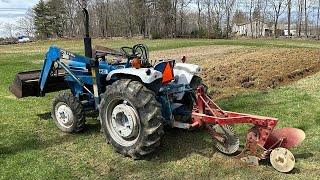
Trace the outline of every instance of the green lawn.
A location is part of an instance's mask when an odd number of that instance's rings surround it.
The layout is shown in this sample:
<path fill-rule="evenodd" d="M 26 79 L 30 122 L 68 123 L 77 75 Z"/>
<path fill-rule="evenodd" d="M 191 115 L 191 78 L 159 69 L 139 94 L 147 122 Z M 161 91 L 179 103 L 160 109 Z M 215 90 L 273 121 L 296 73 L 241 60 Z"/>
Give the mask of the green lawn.
<path fill-rule="evenodd" d="M 224 109 L 234 111 L 277 117 L 279 121 L 278 127 L 288 126 L 302 128 L 306 133 L 306 139 L 300 147 L 292 150 L 296 157 L 296 167 L 292 173 L 287 174 L 279 173 L 273 169 L 269 163 L 264 161 L 260 167 L 248 167 L 239 163 L 236 159 L 222 155 L 213 148 L 210 139 L 204 132 L 198 131 L 189 132 L 180 130 L 168 130 L 165 135 L 160 149 L 143 160 L 135 161 L 115 153 L 110 145 L 106 144 L 105 139 L 99 131 L 100 127 L 94 114 L 88 114 L 88 127 L 83 133 L 73 135 L 61 133 L 55 126 L 50 116 L 51 100 L 56 93 L 50 94 L 43 98 L 29 98 L 17 100 L 8 92 L 8 87 L 17 72 L 26 70 L 39 69 L 45 51 L 50 44 L 56 44 L 60 47 L 82 53 L 82 41 L 69 40 L 71 41 L 48 41 L 6 46 L 0 46 L 0 145 L 0 179 L 114 179 L 118 178 L 125 179 L 149 179 L 154 178 L 167 179 L 194 178 L 211 179 L 219 178 L 236 179 L 314 179 L 320 178 L 320 73 L 311 76 L 289 85 L 263 93 L 259 92 L 253 92 L 223 99 L 218 102 Z M 303 47 L 320 49 L 320 43 L 315 41 L 261 40 L 200 40 L 196 39 L 186 40 L 94 40 L 94 44 L 100 44 L 112 47 L 118 47 L 142 42 L 148 45 L 151 50 L 160 50 L 191 46 L 214 45 L 227 45 L 268 47 L 272 46 L 297 48 Z M 243 128 L 239 128 L 241 136 L 245 135 Z"/>

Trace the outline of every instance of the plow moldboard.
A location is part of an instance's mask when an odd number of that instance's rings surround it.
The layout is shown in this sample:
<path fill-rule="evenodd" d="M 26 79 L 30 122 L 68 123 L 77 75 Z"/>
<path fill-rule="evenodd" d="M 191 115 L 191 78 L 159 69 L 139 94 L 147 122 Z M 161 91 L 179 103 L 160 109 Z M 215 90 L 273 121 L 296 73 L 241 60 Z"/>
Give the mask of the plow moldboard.
<path fill-rule="evenodd" d="M 305 138 L 305 133 L 301 129 L 286 127 L 285 128 L 275 129 L 271 134 L 268 139 L 266 143 L 265 148 L 269 148 L 270 147 L 281 139 L 283 139 L 283 141 L 280 146 L 281 147 L 289 149 L 298 146 Z"/>

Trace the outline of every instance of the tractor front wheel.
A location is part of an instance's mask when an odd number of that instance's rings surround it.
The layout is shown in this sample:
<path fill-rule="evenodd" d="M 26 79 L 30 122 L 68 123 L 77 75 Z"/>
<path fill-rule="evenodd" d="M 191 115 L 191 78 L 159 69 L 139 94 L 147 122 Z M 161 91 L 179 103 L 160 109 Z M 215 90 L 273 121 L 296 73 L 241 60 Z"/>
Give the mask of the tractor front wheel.
<path fill-rule="evenodd" d="M 75 133 L 80 131 L 84 128 L 85 122 L 85 118 L 82 105 L 80 101 L 71 94 L 67 93 L 64 92 L 55 97 L 52 102 L 52 110 L 51 114 L 57 127 L 62 131 L 68 133 Z"/>
<path fill-rule="evenodd" d="M 160 145 L 160 139 L 163 134 L 163 129 L 161 111 L 161 105 L 156 101 L 154 92 L 148 89 L 141 83 L 137 81 L 127 80 L 119 80 L 107 87 L 105 92 L 102 97 L 100 107 L 100 119 L 102 128 L 106 136 L 107 140 L 114 147 L 116 151 L 126 156 L 129 156 L 135 159 L 139 159 L 143 156 L 152 152 Z"/>

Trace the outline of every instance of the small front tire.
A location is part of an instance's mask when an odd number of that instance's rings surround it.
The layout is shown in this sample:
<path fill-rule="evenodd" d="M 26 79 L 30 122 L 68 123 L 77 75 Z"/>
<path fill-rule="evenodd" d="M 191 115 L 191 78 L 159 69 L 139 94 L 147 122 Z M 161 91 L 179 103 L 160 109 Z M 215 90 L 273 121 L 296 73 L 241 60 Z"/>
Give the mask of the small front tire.
<path fill-rule="evenodd" d="M 85 118 L 83 110 L 83 107 L 80 101 L 75 97 L 71 94 L 67 93 L 64 92 L 55 97 L 52 102 L 52 110 L 51 114 L 57 127 L 62 131 L 68 133 L 75 133 L 80 131 L 83 130 L 85 123 Z"/>

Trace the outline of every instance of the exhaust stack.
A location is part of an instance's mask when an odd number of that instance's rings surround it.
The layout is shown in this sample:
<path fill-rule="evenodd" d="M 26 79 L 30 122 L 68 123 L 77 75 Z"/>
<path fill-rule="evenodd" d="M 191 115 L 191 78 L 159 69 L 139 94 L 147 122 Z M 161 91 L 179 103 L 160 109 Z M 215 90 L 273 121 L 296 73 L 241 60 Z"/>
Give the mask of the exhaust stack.
<path fill-rule="evenodd" d="M 84 23 L 85 31 L 84 44 L 85 56 L 89 58 L 92 58 L 92 41 L 90 36 L 89 27 L 89 14 L 87 9 L 85 8 L 83 8 L 84 18 L 85 19 Z"/>

